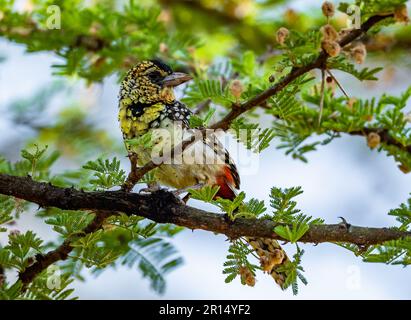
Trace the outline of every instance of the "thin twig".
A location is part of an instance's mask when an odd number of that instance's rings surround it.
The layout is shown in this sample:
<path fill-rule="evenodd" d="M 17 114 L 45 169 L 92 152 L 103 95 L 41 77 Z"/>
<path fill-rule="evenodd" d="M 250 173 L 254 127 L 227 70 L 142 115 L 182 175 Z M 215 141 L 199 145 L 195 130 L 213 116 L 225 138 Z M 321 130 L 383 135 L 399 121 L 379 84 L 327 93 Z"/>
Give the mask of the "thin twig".
<path fill-rule="evenodd" d="M 318 126 L 320 126 L 323 112 L 324 105 L 325 89 L 325 73 L 324 69 L 321 69 L 321 79 L 320 98 L 319 111 L 318 122 Z"/>
<path fill-rule="evenodd" d="M 289 74 L 284 77 L 275 84 L 266 90 L 248 100 L 239 106 L 233 106 L 228 114 L 222 119 L 210 127 L 214 129 L 219 128 L 224 130 L 228 129 L 232 121 L 244 113 L 261 104 L 269 98 L 279 92 L 294 80 L 306 73 L 314 69 L 326 67 L 326 63 L 329 56 L 323 50 L 314 61 L 302 67 L 296 67 L 291 70 Z M 343 47 L 355 40 L 367 32 L 371 27 L 385 19 L 393 17 L 393 14 L 387 14 L 385 15 L 376 15 L 371 17 L 362 25 L 360 29 L 354 29 L 339 41 L 339 45 Z"/>
<path fill-rule="evenodd" d="M 333 79 L 336 83 L 337 85 L 343 93 L 348 99 L 350 98 L 345 90 L 341 84 L 338 80 L 331 72 L 329 69 L 326 69 L 326 71 Z"/>
<path fill-rule="evenodd" d="M 211 101 L 211 99 L 208 99 L 198 104 L 194 110 L 193 113 L 197 115 L 199 114 L 210 105 Z"/>

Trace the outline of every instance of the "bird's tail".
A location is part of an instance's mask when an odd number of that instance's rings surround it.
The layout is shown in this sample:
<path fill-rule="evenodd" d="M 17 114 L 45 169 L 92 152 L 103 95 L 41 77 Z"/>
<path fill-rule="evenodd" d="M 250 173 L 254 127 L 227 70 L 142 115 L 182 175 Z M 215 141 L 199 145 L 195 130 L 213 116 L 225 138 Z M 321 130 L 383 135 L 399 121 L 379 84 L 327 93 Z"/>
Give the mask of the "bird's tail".
<path fill-rule="evenodd" d="M 263 271 L 271 275 L 275 281 L 283 290 L 286 289 L 285 283 L 287 276 L 287 272 L 280 269 L 290 260 L 285 252 L 276 240 L 268 238 L 261 238 L 247 237 L 246 240 L 253 248 L 256 252 L 260 259 L 260 263 Z"/>

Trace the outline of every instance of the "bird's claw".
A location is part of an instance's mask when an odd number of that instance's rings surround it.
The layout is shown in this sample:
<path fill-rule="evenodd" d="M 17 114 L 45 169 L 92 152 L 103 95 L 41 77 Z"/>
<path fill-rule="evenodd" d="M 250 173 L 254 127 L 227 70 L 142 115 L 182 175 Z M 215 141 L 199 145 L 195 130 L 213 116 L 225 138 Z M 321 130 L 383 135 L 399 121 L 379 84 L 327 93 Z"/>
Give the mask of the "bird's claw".
<path fill-rule="evenodd" d="M 146 188 L 143 188 L 139 190 L 139 193 L 152 193 L 156 192 L 160 190 L 164 190 L 167 188 L 161 188 L 159 184 L 155 183 L 149 183 Z"/>
<path fill-rule="evenodd" d="M 352 225 L 348 223 L 344 217 L 337 217 L 339 218 L 343 221 L 339 223 L 340 226 L 348 231 L 349 231 L 349 230 L 351 226 Z"/>

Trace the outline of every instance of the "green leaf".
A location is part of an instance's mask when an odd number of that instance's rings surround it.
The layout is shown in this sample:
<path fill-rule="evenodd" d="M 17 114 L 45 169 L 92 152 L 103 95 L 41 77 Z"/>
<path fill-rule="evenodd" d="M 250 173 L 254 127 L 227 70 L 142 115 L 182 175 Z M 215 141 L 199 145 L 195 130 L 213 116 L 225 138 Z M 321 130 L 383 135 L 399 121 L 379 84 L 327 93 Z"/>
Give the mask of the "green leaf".
<path fill-rule="evenodd" d="M 125 144 L 128 145 L 135 147 L 141 147 L 147 149 L 151 149 L 153 146 L 152 133 L 153 132 L 149 131 L 144 134 L 135 138 L 131 139 L 127 139 L 125 140 Z"/>
<path fill-rule="evenodd" d="M 208 186 L 205 186 L 200 189 L 187 189 L 190 193 L 192 198 L 206 202 L 212 202 L 218 191 L 220 187 L 218 186 L 212 186 L 206 185 Z"/>
<path fill-rule="evenodd" d="M 208 111 L 204 118 L 202 118 L 199 116 L 195 114 L 191 115 L 190 120 L 190 127 L 193 128 L 205 127 L 209 125 L 208 124 L 215 112 L 215 109 L 212 108 L 208 110 Z"/>
<path fill-rule="evenodd" d="M 125 171 L 120 168 L 120 162 L 115 156 L 111 161 L 108 159 L 104 159 L 104 160 L 100 158 L 95 161 L 89 161 L 82 167 L 85 169 L 95 171 L 94 175 L 94 179 L 91 179 L 90 182 L 96 189 L 100 188 L 105 189 L 109 189 L 116 186 L 121 186 L 124 182 L 126 178 Z"/>
<path fill-rule="evenodd" d="M 336 69 L 350 74 L 355 77 L 360 81 L 369 80 L 379 80 L 375 75 L 383 69 L 382 67 L 372 68 L 373 69 L 365 68 L 358 70 L 355 68 L 354 64 L 347 60 L 348 59 L 341 55 L 334 58 L 329 59 L 327 63 L 328 68 L 332 69 Z"/>
<path fill-rule="evenodd" d="M 239 193 L 234 200 L 224 199 L 219 197 L 213 202 L 216 204 L 227 214 L 230 219 L 234 221 L 236 218 L 242 215 L 240 211 L 236 213 L 235 211 L 242 205 L 245 198 L 245 193 L 240 191 L 240 195 Z"/>

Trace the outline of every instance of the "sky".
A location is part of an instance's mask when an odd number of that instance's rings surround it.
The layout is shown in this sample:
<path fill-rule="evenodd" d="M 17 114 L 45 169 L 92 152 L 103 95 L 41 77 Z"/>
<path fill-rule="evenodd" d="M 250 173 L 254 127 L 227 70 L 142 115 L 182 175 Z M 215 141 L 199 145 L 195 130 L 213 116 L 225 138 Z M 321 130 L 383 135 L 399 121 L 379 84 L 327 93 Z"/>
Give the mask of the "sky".
<path fill-rule="evenodd" d="M 183 231 L 173 241 L 184 259 L 184 265 L 167 276 L 167 288 L 165 294 L 161 296 L 152 291 L 147 280 L 142 278 L 138 271 L 124 267 L 107 270 L 97 277 L 86 272 L 86 282 L 74 282 L 77 295 L 83 299 L 409 299 L 411 295 L 410 283 L 411 275 L 409 268 L 379 264 L 364 263 L 350 252 L 333 244 L 301 245 L 304 250 L 303 263 L 308 286 L 300 285 L 300 293 L 293 297 L 291 290 L 282 292 L 267 275 L 258 274 L 255 287 L 242 286 L 238 279 L 229 284 L 225 284 L 222 269 L 229 243 L 224 236 L 202 231 Z M 293 160 L 272 146 L 264 151 L 258 159 L 253 159 L 254 171 L 240 165 L 241 188 L 248 195 L 269 202 L 269 191 L 272 186 L 285 187 L 302 186 L 304 193 L 297 198 L 298 207 L 306 214 L 324 218 L 326 223 L 338 223 L 340 215 L 353 225 L 380 227 L 395 225 L 395 219 L 387 215 L 388 211 L 406 200 L 410 191 L 411 174 L 405 175 L 397 167 L 392 158 L 368 149 L 364 138 L 345 136 L 308 155 L 309 164 Z M 23 128 L 15 127 L 4 110 L 8 103 L 19 97 L 29 97 L 39 89 L 50 84 L 52 80 L 52 64 L 58 60 L 55 56 L 43 53 L 26 54 L 23 47 L 0 40 L 0 54 L 8 59 L 0 65 L 0 154 L 5 154 L 12 160 L 16 158 L 29 132 Z M 90 117 L 117 139 L 122 139 L 117 122 L 117 85 L 114 78 L 109 78 L 102 84 L 89 89 L 80 88 L 77 98 L 84 100 L 90 109 Z M 383 92 L 398 93 L 411 81 L 405 71 L 397 68 L 393 81 L 380 87 L 371 86 L 340 76 L 341 81 L 349 93 L 356 96 L 366 97 Z M 26 217 L 17 225 L 20 230 L 35 230 L 42 238 L 49 239 L 53 236 L 51 228 L 34 217 Z M 190 199 L 189 205 L 211 210 L 215 208 Z M 291 256 L 295 250 L 292 245 L 287 244 L 283 247 Z M 4 244 L 5 236 L 0 234 L 0 241 Z"/>

